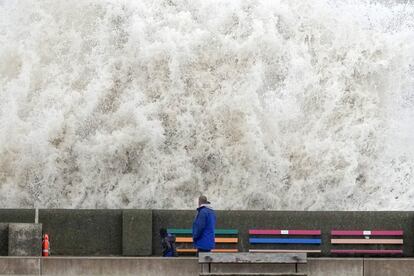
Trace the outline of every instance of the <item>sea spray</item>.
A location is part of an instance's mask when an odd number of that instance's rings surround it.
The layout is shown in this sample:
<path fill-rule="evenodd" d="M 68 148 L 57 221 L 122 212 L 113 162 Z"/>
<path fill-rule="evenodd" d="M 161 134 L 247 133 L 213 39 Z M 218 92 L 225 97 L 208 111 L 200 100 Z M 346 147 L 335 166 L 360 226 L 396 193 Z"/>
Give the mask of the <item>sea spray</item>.
<path fill-rule="evenodd" d="M 209 0 L 191 1 L 97 1 L 65 1 L 61 0 L 27 1 L 1 0 L 0 6 L 0 207 L 77 208 L 195 208 L 195 197 L 205 193 L 218 209 L 405 210 L 414 208 L 414 5 L 409 1 L 304 1 L 300 0 L 238 1 Z"/>

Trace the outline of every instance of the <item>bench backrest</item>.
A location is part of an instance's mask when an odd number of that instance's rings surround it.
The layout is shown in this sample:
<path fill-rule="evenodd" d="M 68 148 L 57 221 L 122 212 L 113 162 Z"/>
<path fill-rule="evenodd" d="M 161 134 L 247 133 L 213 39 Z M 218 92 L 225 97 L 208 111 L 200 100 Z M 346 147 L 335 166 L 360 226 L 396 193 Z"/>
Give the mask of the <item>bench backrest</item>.
<path fill-rule="evenodd" d="M 239 240 L 238 235 L 238 229 L 215 229 L 215 239 L 216 247 L 213 252 L 227 253 L 238 252 L 238 244 Z M 192 236 L 192 229 L 180 228 L 168 228 L 167 232 L 176 236 L 177 252 L 182 253 L 194 254 L 196 251 L 192 244 L 193 243 Z"/>
<path fill-rule="evenodd" d="M 316 253 L 320 253 L 321 237 L 321 230 L 290 230 L 268 229 L 250 229 L 249 232 L 250 237 L 249 242 L 251 246 L 249 252 L 275 253 L 280 252 L 297 252 Z"/>
<path fill-rule="evenodd" d="M 331 242 L 333 249 L 331 249 L 331 254 L 349 254 L 388 255 L 403 254 L 402 244 L 403 245 L 403 230 L 331 230 Z"/>

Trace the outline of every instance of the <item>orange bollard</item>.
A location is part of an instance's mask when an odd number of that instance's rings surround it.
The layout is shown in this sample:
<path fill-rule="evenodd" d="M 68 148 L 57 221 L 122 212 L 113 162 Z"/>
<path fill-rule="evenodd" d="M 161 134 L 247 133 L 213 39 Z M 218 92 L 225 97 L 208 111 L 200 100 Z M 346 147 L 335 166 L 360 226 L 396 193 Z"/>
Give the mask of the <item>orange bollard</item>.
<path fill-rule="evenodd" d="M 48 234 L 44 234 L 43 238 L 42 247 L 42 256 L 49 256 L 50 246 Z"/>

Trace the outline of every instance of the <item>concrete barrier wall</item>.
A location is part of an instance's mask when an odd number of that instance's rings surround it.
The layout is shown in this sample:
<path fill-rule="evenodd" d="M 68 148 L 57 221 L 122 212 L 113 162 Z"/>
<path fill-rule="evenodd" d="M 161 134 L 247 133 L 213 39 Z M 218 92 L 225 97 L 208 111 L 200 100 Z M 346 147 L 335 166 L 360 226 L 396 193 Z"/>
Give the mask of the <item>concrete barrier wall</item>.
<path fill-rule="evenodd" d="M 55 255 L 84 256 L 139 256 L 160 255 L 159 229 L 163 227 L 190 228 L 196 212 L 192 210 L 72 210 L 62 209 L 41 209 L 39 213 L 39 221 L 43 226 L 43 231 L 50 234 L 51 242 L 51 252 Z M 404 230 L 404 257 L 414 257 L 414 212 L 339 212 L 335 211 L 319 212 L 293 211 L 217 211 L 217 228 L 234 228 L 239 230 L 239 251 L 247 251 L 251 247 L 248 242 L 248 230 L 252 228 L 297 229 L 322 229 L 322 252 L 321 256 L 330 257 L 330 230 L 335 229 L 359 229 L 363 230 L 378 229 L 384 229 L 391 230 L 400 229 Z M 34 222 L 35 210 L 25 210 L 3 209 L 0 213 L 0 254 L 7 254 L 7 240 L 2 238 L 7 234 L 1 223 L 14 222 Z M 280 249 L 288 245 L 280 245 Z"/>
<path fill-rule="evenodd" d="M 16 223 L 34 223 L 35 221 L 35 210 L 33 209 L 0 209 L 0 222 L 9 223 L 11 222 Z"/>
<path fill-rule="evenodd" d="M 89 256 L 94 255 L 103 255 L 107 256 L 114 255 L 122 255 L 122 210 L 72 210 L 54 209 L 52 210 L 39 210 L 39 221 L 43 226 L 43 232 L 49 234 L 51 246 L 51 254 L 56 255 Z"/>
<path fill-rule="evenodd" d="M 41 258 L 37 257 L 0 257 L 0 275 L 41 275 Z"/>
<path fill-rule="evenodd" d="M 387 259 L 370 259 L 364 260 L 364 275 L 372 276 L 370 275 L 387 276 L 407 275 L 409 276 L 414 275 L 414 260 L 405 258 L 398 258 L 396 259 L 391 258 Z"/>
<path fill-rule="evenodd" d="M 147 256 L 152 255 L 152 210 L 124 210 L 123 213 L 122 224 L 122 254 L 125 256 Z"/>
<path fill-rule="evenodd" d="M 364 264 L 365 260 L 362 258 L 315 258 L 313 259 L 308 259 L 308 264 L 298 264 L 298 272 L 307 273 L 308 276 L 333 276 L 331 275 L 340 276 L 381 276 L 381 274 L 364 274 Z M 394 275 L 400 275 L 399 273 Z"/>
<path fill-rule="evenodd" d="M 35 223 L 35 209 L 0 209 L 0 256 L 8 256 L 8 234 L 9 236 L 8 227 L 8 223 Z"/>
<path fill-rule="evenodd" d="M 101 258 L 74 258 L 70 259 L 66 258 L 50 258 L 42 260 L 42 266 L 41 275 L 58 275 L 62 276 L 83 275 L 117 275 L 121 276 L 126 275 L 165 276 L 177 275 L 184 276 L 191 276 L 198 275 L 199 269 L 198 264 L 198 260 L 194 258 L 163 258 L 159 257 L 145 258 L 134 257 L 112 258 L 103 257 Z"/>
<path fill-rule="evenodd" d="M 0 257 L 0 275 L 60 275 L 64 276 L 81 275 L 135 275 L 158 276 L 169 276 L 173 275 L 188 276 L 198 275 L 200 270 L 197 258 L 171 258 L 149 257 L 50 257 L 46 258 L 32 257 Z M 378 259 L 368 258 L 308 258 L 308 263 L 304 264 L 299 264 L 297 270 L 310 276 L 395 276 L 399 275 L 410 276 L 414 276 L 414 259 L 390 259 L 382 258 Z M 284 264 L 267 266 L 263 264 L 259 266 L 239 265 L 228 265 L 222 264 L 211 269 L 218 273 L 253 271 L 261 273 L 265 273 L 270 271 L 275 272 L 287 273 L 296 271 L 295 265 L 288 265 Z"/>

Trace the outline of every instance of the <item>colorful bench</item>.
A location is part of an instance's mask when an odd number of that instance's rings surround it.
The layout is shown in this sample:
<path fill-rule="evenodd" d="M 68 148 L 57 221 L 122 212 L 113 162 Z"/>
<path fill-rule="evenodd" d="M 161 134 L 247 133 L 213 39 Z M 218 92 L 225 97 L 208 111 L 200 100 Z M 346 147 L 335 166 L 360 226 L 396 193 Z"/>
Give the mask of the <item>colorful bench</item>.
<path fill-rule="evenodd" d="M 249 243 L 254 247 L 248 250 L 254 253 L 321 253 L 320 245 L 321 245 L 321 230 L 281 230 L 259 229 L 252 229 L 248 231 L 250 236 Z M 262 247 L 266 248 L 257 248 L 258 243 Z M 275 244 L 279 248 L 273 248 Z"/>
<path fill-rule="evenodd" d="M 234 229 L 215 229 L 215 238 L 216 248 L 212 250 L 212 252 L 221 253 L 233 253 L 238 252 L 238 230 Z M 192 233 L 192 229 L 188 229 L 168 228 L 167 232 L 176 236 L 177 252 L 180 253 L 196 253 L 197 251 L 193 246 Z"/>
<path fill-rule="evenodd" d="M 331 254 L 356 254 L 379 255 L 394 255 L 403 254 L 402 246 L 403 244 L 403 231 L 401 230 L 359 230 L 331 230 L 331 242 L 332 246 L 338 246 L 341 248 L 335 248 L 331 250 Z"/>

